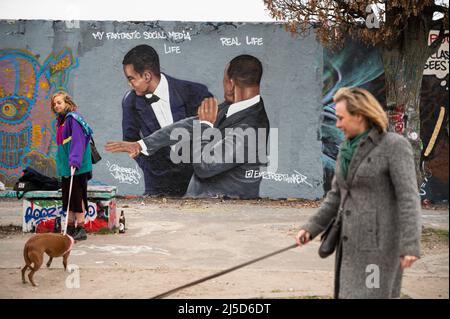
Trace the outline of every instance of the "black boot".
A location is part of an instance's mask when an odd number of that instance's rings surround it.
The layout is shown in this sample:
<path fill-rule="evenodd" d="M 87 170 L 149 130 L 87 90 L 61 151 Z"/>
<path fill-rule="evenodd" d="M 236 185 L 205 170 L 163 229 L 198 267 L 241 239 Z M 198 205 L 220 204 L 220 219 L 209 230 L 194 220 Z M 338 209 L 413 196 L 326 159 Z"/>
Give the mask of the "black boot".
<path fill-rule="evenodd" d="M 73 225 L 68 225 L 67 228 L 67 234 L 71 236 L 71 237 L 75 237 L 74 236 L 76 232 L 75 226 Z"/>
<path fill-rule="evenodd" d="M 79 241 L 88 239 L 87 238 L 87 234 L 84 228 L 78 226 L 77 228 L 76 226 L 74 237 L 73 235 L 73 239 Z"/>
<path fill-rule="evenodd" d="M 55 217 L 55 224 L 53 233 L 61 233 L 61 217 L 57 217 L 56 219 Z"/>

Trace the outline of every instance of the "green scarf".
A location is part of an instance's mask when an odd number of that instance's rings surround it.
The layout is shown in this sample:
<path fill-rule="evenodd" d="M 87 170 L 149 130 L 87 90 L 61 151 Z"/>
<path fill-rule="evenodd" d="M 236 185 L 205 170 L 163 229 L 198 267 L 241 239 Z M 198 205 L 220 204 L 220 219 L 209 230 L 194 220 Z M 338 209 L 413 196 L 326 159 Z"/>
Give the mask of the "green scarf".
<path fill-rule="evenodd" d="M 371 130 L 368 130 L 348 140 L 345 140 L 342 144 L 340 149 L 341 157 L 341 168 L 343 175 L 345 179 L 347 178 L 348 170 L 351 160 L 355 151 L 361 140 L 367 136 L 370 131 Z"/>

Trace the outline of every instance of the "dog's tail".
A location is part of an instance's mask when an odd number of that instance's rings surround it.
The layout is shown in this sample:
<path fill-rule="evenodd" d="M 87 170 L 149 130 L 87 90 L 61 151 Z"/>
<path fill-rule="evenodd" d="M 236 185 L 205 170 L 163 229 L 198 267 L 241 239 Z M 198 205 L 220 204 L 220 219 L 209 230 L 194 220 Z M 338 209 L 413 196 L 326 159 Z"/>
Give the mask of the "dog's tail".
<path fill-rule="evenodd" d="M 32 270 L 35 270 L 35 272 L 40 266 L 36 269 L 36 262 L 32 260 L 36 260 L 36 258 L 30 258 L 30 254 L 34 255 L 32 250 L 30 253 L 29 248 L 27 244 L 24 248 L 24 258 L 26 266 Z M 33 263 L 33 267 L 32 265 Z"/>
<path fill-rule="evenodd" d="M 31 269 L 31 263 L 32 263 L 28 255 L 28 251 L 29 249 L 28 245 L 25 245 L 23 252 L 25 262 L 26 266 L 30 267 Z"/>

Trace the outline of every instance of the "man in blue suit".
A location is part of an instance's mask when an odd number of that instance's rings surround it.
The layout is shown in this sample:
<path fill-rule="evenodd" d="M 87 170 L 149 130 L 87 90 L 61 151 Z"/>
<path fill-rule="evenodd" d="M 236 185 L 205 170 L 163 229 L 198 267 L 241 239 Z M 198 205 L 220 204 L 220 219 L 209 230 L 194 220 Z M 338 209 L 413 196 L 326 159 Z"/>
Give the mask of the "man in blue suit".
<path fill-rule="evenodd" d="M 126 93 L 122 101 L 123 115 L 122 124 L 123 140 L 133 142 L 138 141 L 158 130 L 182 119 L 196 115 L 198 107 L 204 98 L 212 96 L 205 85 L 173 78 L 160 72 L 159 58 L 157 52 L 150 45 L 138 45 L 129 51 L 122 61 L 124 73 L 132 89 Z M 170 160 L 170 147 L 165 147 L 150 156 L 140 155 L 135 158 L 138 164 L 144 173 L 145 189 L 144 195 L 159 196 L 184 196 L 192 174 L 192 166 L 185 163 L 175 164 Z"/>
<path fill-rule="evenodd" d="M 107 142 L 105 149 L 110 152 L 127 152 L 131 156 L 138 156 L 144 151 L 150 154 L 157 152 L 162 148 L 179 142 L 171 137 L 174 130 L 180 130 L 187 132 L 193 144 L 188 150 L 192 149 L 191 160 L 194 172 L 187 190 L 185 196 L 194 198 L 225 197 L 249 199 L 259 197 L 260 185 L 262 179 L 261 168 L 267 165 L 267 145 L 270 126 L 263 100 L 260 95 L 260 84 L 263 72 L 262 64 L 256 57 L 244 54 L 233 58 L 224 70 L 223 86 L 225 102 L 218 106 L 215 98 L 207 98 L 203 100 L 198 110 L 198 116 L 190 117 L 167 126 L 159 130 L 137 142 Z M 211 128 L 215 129 L 217 134 L 212 134 Z M 198 128 L 197 134 L 194 133 L 196 124 Z M 214 158 L 210 157 L 214 152 Z"/>

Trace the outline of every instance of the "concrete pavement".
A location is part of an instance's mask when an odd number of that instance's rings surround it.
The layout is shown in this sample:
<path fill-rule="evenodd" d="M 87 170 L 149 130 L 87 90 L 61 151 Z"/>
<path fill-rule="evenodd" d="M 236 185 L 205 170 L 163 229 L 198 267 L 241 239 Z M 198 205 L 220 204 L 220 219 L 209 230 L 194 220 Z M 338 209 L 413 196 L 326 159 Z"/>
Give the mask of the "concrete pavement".
<path fill-rule="evenodd" d="M 63 271 L 61 258 L 55 259 L 51 269 L 41 268 L 34 278 L 41 285 L 37 288 L 20 283 L 20 269 L 23 265 L 23 245 L 32 234 L 16 234 L 0 239 L 0 281 L 3 287 L 0 291 L 0 298 L 114 298 L 147 298 L 175 287 L 247 261 L 290 245 L 299 226 L 318 209 L 297 203 L 268 201 L 230 201 L 210 200 L 204 201 L 182 200 L 128 200 L 120 199 L 117 208 L 125 211 L 127 230 L 125 234 L 89 235 L 88 240 L 76 243 L 68 263 L 76 265 L 79 276 L 79 288 L 69 288 L 74 277 Z M 316 240 L 306 247 L 291 250 L 223 276 L 177 293 L 170 298 L 292 298 L 316 296 L 327 298 L 332 296 L 334 258 L 320 259 L 316 253 L 320 242 Z M 449 298 L 448 282 L 449 266 L 447 241 L 446 247 L 441 245 L 426 250 L 424 256 L 410 269 L 406 271 L 403 286 L 403 294 L 415 298 Z M 0 200 L 0 225 L 21 225 L 21 201 Z M 448 230 L 448 210 L 423 210 L 423 220 L 424 226 Z"/>

